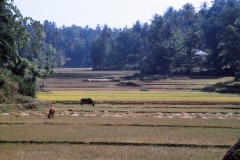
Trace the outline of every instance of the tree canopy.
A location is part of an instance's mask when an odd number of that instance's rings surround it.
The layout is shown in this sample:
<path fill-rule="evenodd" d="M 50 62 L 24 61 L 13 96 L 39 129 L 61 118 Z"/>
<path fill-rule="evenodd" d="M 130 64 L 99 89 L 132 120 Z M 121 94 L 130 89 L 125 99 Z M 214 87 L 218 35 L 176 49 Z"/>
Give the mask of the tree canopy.
<path fill-rule="evenodd" d="M 0 78 L 1 88 L 7 88 L 6 86 L 8 85 L 6 79 L 12 80 L 17 82 L 18 86 L 19 93 L 29 96 L 35 97 L 35 88 L 37 77 L 44 77 L 51 73 L 51 71 L 47 63 L 45 66 L 46 71 L 47 72 L 43 73 L 39 71 L 37 58 L 42 38 L 43 36 L 43 28 L 40 22 L 36 21 L 29 17 L 23 17 L 17 7 L 13 6 L 12 3 L 6 0 L 0 0 L 0 29 L 0 62 L 1 76 Z M 1 90 L 6 94 L 8 91 Z"/>
<path fill-rule="evenodd" d="M 6 0 L 0 0 L 0 68 L 3 73 L 18 83 L 20 93 L 35 97 L 35 87 L 37 77 L 44 77 L 51 73 L 51 68 L 66 67 L 91 67 L 95 70 L 118 69 L 138 69 L 143 74 L 170 74 L 174 73 L 189 74 L 193 74 L 196 69 L 202 73 L 200 74 L 220 75 L 224 73 L 228 75 L 235 75 L 237 80 L 239 77 L 239 67 L 240 54 L 239 50 L 240 42 L 240 0 L 214 0 L 211 7 L 205 2 L 201 3 L 200 10 L 196 10 L 194 6 L 190 3 L 183 4 L 182 8 L 177 10 L 170 6 L 163 15 L 155 14 L 152 17 L 150 23 L 143 23 L 138 20 L 129 29 L 127 26 L 123 28 L 109 28 L 106 24 L 103 26 L 97 25 L 94 29 L 87 26 L 84 27 L 73 25 L 69 27 L 63 26 L 58 28 L 55 23 L 45 20 L 43 24 L 29 17 L 23 17 L 17 7 L 13 6 L 12 1 Z M 40 72 L 41 69 L 46 69 L 46 72 Z M 2 73 L 2 82 L 5 77 Z"/>

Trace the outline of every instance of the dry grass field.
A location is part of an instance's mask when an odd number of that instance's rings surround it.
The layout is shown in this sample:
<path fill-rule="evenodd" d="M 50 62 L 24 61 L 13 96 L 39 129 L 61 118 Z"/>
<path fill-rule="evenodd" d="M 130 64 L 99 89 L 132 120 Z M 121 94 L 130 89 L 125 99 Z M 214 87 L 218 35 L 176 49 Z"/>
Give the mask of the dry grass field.
<path fill-rule="evenodd" d="M 240 114 L 239 110 L 240 99 L 239 94 L 224 94 L 201 91 L 206 87 L 219 83 L 232 81 L 234 77 L 190 77 L 182 76 L 164 77 L 159 75 L 151 76 L 140 76 L 137 71 L 92 71 L 88 68 L 80 69 L 56 69 L 53 75 L 46 79 L 39 80 L 39 85 L 44 83 L 44 88 L 39 88 L 37 95 L 37 99 L 49 100 L 57 110 L 54 119 L 48 119 L 45 114 L 48 112 L 48 108 L 38 108 L 38 110 L 28 110 L 9 113 L 3 113 L 0 116 L 0 159 L 97 159 L 173 159 L 195 159 L 209 159 L 214 160 L 222 159 L 225 154 L 230 147 L 237 142 L 240 134 Z M 84 97 L 91 97 L 95 103 L 95 106 L 79 105 L 79 100 Z"/>

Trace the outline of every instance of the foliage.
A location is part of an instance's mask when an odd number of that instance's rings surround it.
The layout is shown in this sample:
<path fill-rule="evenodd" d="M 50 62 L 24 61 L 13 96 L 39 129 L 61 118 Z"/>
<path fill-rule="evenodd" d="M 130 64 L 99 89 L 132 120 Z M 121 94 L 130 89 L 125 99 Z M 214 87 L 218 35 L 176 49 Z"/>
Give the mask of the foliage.
<path fill-rule="evenodd" d="M 111 48 L 114 48 L 113 44 L 110 42 L 112 42 L 111 37 L 111 29 L 106 25 L 104 25 L 104 27 L 99 37 L 92 41 L 92 47 L 91 58 L 93 62 L 93 69 L 96 69 L 108 66 L 110 64 L 112 64 L 108 61 L 111 60 L 111 56 L 109 56 L 111 51 L 114 50 Z"/>
<path fill-rule="evenodd" d="M 5 73 L 1 74 L 2 78 L 3 85 L 0 87 L 7 93 L 6 85 L 7 86 L 5 78 L 3 78 L 7 76 L 10 80 L 14 80 L 18 83 L 19 93 L 34 97 L 35 97 L 35 84 L 38 77 L 44 77 L 51 73 L 49 66 L 49 64 L 46 64 L 46 71 L 43 75 L 38 68 L 38 63 L 37 59 L 38 53 L 40 46 L 43 33 L 43 28 L 39 21 L 35 21 L 29 17 L 23 17 L 20 12 L 17 8 L 7 1 L 0 1 L 1 9 L 1 16 L 0 20 L 1 20 L 0 26 L 1 30 L 0 43 L 0 60 L 1 64 L 0 67 L 12 72 L 8 74 L 12 76 L 10 77 Z"/>
<path fill-rule="evenodd" d="M 12 46 L 14 45 L 14 41 L 13 37 L 9 34 L 10 32 L 10 27 L 9 29 L 10 21 L 7 16 L 7 12 L 5 0 L 1 0 L 0 3 L 0 23 L 1 21 L 0 30 L 0 60 L 2 63 L 6 62 L 13 56 L 15 56 L 13 52 L 13 50 Z"/>
<path fill-rule="evenodd" d="M 140 69 L 141 74 L 166 74 L 177 73 L 192 74 L 197 70 L 207 70 L 206 74 L 214 74 L 223 72 L 226 68 L 231 70 L 232 75 L 238 81 L 240 56 L 239 52 L 240 36 L 240 23 L 239 16 L 240 14 L 239 1 L 225 1 L 219 0 L 213 1 L 211 7 L 205 2 L 200 6 L 200 10 L 197 11 L 191 3 L 184 4 L 181 9 L 177 10 L 170 6 L 163 15 L 154 14 L 149 24 L 136 21 L 131 28 L 125 27 L 123 29 L 109 28 L 106 24 L 103 26 L 97 25 L 95 29 L 90 28 L 89 26 L 81 27 L 74 25 L 69 27 L 63 26 L 58 28 L 54 22 L 44 21 L 43 25 L 29 17 L 23 17 L 18 9 L 7 0 L 1 0 L 0 7 L 0 67 L 10 70 L 14 75 L 19 76 L 15 80 L 19 82 L 19 91 L 24 94 L 35 96 L 35 85 L 37 77 L 42 77 L 52 73 L 47 69 L 45 73 L 41 73 L 39 69 L 54 67 L 91 67 L 95 70 L 120 69 Z M 205 56 L 196 54 L 200 51 L 205 52 Z"/>
<path fill-rule="evenodd" d="M 225 29 L 224 33 L 222 35 L 222 40 L 223 42 L 218 45 L 221 50 L 219 56 L 223 56 L 223 64 L 230 67 L 236 74 L 237 70 L 238 72 L 240 67 L 239 65 L 240 53 L 240 28 L 236 28 L 239 27 L 240 27 L 240 25 L 238 24 L 240 21 L 240 19 L 237 19 L 234 26 L 230 25 L 228 25 Z"/>
<path fill-rule="evenodd" d="M 146 74 L 158 74 L 183 73 L 192 74 L 196 68 L 204 69 L 211 73 L 219 73 L 225 68 L 231 68 L 233 77 L 239 69 L 239 56 L 238 52 L 239 30 L 239 18 L 240 10 L 238 6 L 240 5 L 239 1 L 213 1 L 210 8 L 206 1 L 201 4 L 200 10 L 196 11 L 194 6 L 190 3 L 184 4 L 181 9 L 177 10 L 170 6 L 163 15 L 154 14 L 149 24 L 136 21 L 131 28 L 125 27 L 122 29 L 110 28 L 106 25 L 102 26 L 98 25 L 93 29 L 88 26 L 83 28 L 75 25 L 68 27 L 63 26 L 58 29 L 54 22 L 44 21 L 44 27 L 45 35 L 41 44 L 40 57 L 36 56 L 41 66 L 47 62 L 54 67 L 93 67 L 94 70 L 119 69 L 140 69 L 141 73 Z M 198 55 L 198 51 L 206 53 L 204 55 Z"/>
<path fill-rule="evenodd" d="M 42 40 L 41 46 L 41 50 L 40 54 L 44 56 L 37 57 L 41 60 L 40 65 L 44 65 L 47 61 L 52 67 L 90 67 L 94 64 L 90 58 L 91 46 L 91 41 L 95 38 L 99 36 L 101 29 L 99 25 L 95 30 L 87 26 L 84 28 L 74 25 L 68 27 L 62 26 L 61 28 L 57 28 L 56 23 L 45 20 L 43 25 L 44 31 L 44 36 Z"/>
<path fill-rule="evenodd" d="M 238 81 L 240 78 L 240 72 L 237 72 L 235 75 L 235 81 Z"/>
<path fill-rule="evenodd" d="M 16 89 L 14 89 L 14 86 L 12 80 L 11 82 L 11 77 L 9 72 L 5 70 L 1 69 L 0 72 L 0 93 L 3 93 L 4 96 L 12 96 Z"/>

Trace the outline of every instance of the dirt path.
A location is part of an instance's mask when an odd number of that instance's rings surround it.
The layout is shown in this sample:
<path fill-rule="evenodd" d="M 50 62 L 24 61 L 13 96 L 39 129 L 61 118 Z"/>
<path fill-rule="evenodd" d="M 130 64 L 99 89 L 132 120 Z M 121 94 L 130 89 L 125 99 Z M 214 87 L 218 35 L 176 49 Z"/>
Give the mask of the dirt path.
<path fill-rule="evenodd" d="M 78 111 L 74 111 L 70 110 L 61 111 L 56 113 L 56 116 L 66 116 L 85 117 L 113 117 L 117 118 L 132 117 L 143 117 L 162 118 L 176 118 L 191 119 L 195 118 L 206 119 L 240 119 L 240 114 L 235 114 L 230 112 L 225 114 L 221 113 L 172 113 L 157 112 L 151 113 L 137 113 L 128 111 L 128 110 L 116 112 L 106 111 L 94 111 L 90 112 Z M 14 116 L 46 116 L 46 112 L 42 111 L 26 111 L 24 112 L 20 111 L 18 112 L 12 112 L 11 115 Z M 2 113 L 1 116 L 8 116 L 11 114 L 9 113 Z"/>

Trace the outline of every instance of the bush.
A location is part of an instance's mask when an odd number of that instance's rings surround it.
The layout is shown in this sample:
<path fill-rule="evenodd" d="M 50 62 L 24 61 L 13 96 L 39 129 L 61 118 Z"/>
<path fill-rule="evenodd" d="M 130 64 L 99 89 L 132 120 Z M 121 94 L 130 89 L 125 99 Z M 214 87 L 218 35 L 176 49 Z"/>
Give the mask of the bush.
<path fill-rule="evenodd" d="M 0 90 L 3 94 L 5 96 L 11 96 L 14 92 L 16 90 L 13 83 L 15 83 L 11 80 L 13 79 L 11 78 L 9 73 L 5 70 L 0 70 Z"/>
<path fill-rule="evenodd" d="M 19 79 L 18 83 L 19 89 L 19 93 L 24 95 L 33 97 L 34 99 L 36 92 L 36 90 L 34 82 L 33 83 L 31 79 Z"/>
<path fill-rule="evenodd" d="M 237 72 L 235 75 L 235 81 L 238 81 L 240 77 L 240 72 Z"/>

